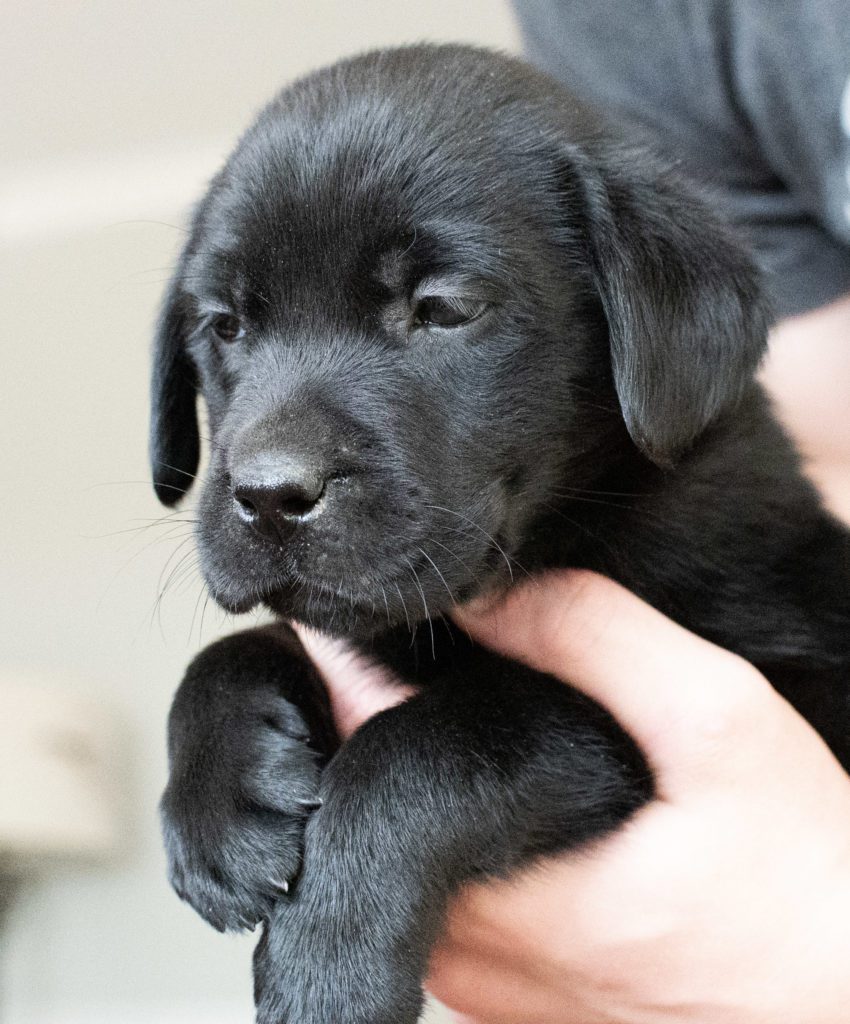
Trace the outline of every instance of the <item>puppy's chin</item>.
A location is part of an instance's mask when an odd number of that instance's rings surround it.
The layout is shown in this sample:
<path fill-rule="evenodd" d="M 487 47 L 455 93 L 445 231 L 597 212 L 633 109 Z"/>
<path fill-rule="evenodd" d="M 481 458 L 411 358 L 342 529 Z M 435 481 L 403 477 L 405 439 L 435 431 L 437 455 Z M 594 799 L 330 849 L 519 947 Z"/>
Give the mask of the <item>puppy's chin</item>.
<path fill-rule="evenodd" d="M 326 635 L 354 639 L 365 639 L 386 631 L 399 623 L 392 618 L 392 610 L 374 602 L 337 593 L 333 594 L 324 589 L 306 586 L 273 591 L 264 597 L 263 604 L 277 615 L 291 621 L 296 621 Z"/>
<path fill-rule="evenodd" d="M 479 599 L 493 599 L 509 585 L 508 574 L 494 568 L 486 558 L 477 577 L 454 590 L 451 601 L 446 590 L 425 592 L 431 588 L 412 585 L 409 580 L 380 585 L 374 591 L 348 592 L 343 588 L 313 581 L 282 582 L 278 580 L 270 581 L 268 585 L 249 592 L 231 583 L 222 585 L 222 581 L 207 581 L 212 597 L 219 605 L 232 614 L 242 614 L 262 605 L 284 619 L 301 623 L 327 635 L 357 640 L 367 639 L 395 628 L 414 630 L 418 623 L 441 617 L 459 605 Z"/>
<path fill-rule="evenodd" d="M 320 587 L 305 586 L 274 591 L 265 596 L 262 603 L 277 615 L 289 620 L 296 621 L 326 635 L 355 640 L 365 640 L 396 628 L 412 631 L 427 618 L 436 619 L 448 613 L 454 605 L 446 595 L 444 600 L 434 595 L 427 596 L 425 605 L 419 592 L 405 592 L 392 586 L 376 594 L 350 595 Z M 478 587 L 472 586 L 459 594 L 458 605 L 478 592 Z"/>

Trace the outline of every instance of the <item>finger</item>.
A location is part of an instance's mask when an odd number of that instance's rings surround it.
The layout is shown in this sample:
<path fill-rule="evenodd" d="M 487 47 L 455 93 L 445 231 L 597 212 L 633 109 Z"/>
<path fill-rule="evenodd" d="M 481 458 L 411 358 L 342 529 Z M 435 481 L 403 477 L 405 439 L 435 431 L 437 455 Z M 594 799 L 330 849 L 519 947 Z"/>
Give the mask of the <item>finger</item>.
<path fill-rule="evenodd" d="M 389 671 L 366 661 L 341 642 L 333 640 L 297 624 L 295 628 L 308 654 L 327 684 L 334 720 L 341 737 L 346 738 L 367 720 L 379 712 L 402 702 L 416 691 L 396 681 Z"/>
<path fill-rule="evenodd" d="M 424 987 L 450 1012 L 456 1024 L 510 1024 L 522 1020 L 544 1021 L 552 1019 L 549 1004 L 551 1000 L 550 988 L 539 979 L 516 969 L 516 964 L 510 959 L 494 960 L 472 949 L 459 947 L 448 948 L 438 945 L 432 955 Z M 562 1003 L 555 1019 L 565 1024 L 569 1021 Z"/>
<path fill-rule="evenodd" d="M 685 630 L 613 581 L 587 571 L 553 572 L 512 590 L 490 610 L 462 609 L 456 618 L 479 642 L 571 684 L 606 707 L 640 746 L 658 775 L 661 788 L 676 788 L 679 780 L 691 785 L 694 771 L 740 771 L 737 747 L 751 747 L 753 733 L 769 724 L 769 714 L 784 703 L 750 664 Z M 736 743 L 743 731 L 749 734 L 747 744 Z"/>

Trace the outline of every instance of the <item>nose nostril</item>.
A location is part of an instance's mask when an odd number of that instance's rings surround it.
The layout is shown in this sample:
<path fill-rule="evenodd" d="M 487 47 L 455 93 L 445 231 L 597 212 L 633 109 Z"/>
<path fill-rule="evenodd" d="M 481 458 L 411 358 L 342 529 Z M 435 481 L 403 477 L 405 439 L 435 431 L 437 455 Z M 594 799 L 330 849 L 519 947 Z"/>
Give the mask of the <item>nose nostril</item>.
<path fill-rule="evenodd" d="M 234 485 L 231 491 L 236 512 L 243 522 L 262 535 L 276 541 L 280 540 L 283 531 L 287 534 L 317 510 L 325 494 L 326 480 L 322 477 L 309 477 L 304 473 L 301 479 L 265 480 L 260 483 L 242 480 Z"/>
<path fill-rule="evenodd" d="M 243 512 L 252 517 L 257 515 L 257 507 L 251 500 L 239 494 L 235 494 L 234 498 L 237 504 Z"/>
<path fill-rule="evenodd" d="M 288 517 L 299 518 L 303 517 L 315 507 L 321 497 L 321 493 L 315 497 L 309 495 L 301 493 L 282 496 L 279 501 L 278 509 L 281 514 Z"/>

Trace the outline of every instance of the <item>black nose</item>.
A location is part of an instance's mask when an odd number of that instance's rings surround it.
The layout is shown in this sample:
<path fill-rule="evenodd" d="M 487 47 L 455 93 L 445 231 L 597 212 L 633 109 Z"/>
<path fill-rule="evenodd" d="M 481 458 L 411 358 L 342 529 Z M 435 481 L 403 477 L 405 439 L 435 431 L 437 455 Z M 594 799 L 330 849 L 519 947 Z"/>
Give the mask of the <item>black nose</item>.
<path fill-rule="evenodd" d="M 241 467 L 233 482 L 232 491 L 239 516 L 263 536 L 276 542 L 284 540 L 301 522 L 317 512 L 326 487 L 326 476 L 317 464 L 306 460 L 279 458 L 275 459 L 263 458 Z"/>

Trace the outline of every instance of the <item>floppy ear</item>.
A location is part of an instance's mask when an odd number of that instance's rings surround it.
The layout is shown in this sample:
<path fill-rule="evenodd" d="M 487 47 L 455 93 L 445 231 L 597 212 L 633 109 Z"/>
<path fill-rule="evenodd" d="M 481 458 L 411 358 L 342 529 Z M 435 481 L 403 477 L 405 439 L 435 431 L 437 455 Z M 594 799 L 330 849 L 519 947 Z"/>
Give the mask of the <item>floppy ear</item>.
<path fill-rule="evenodd" d="M 608 150 L 595 158 L 573 154 L 572 162 L 586 211 L 593 277 L 608 322 L 614 382 L 627 428 L 638 447 L 656 464 L 670 467 L 721 411 L 738 401 L 751 379 L 765 348 L 770 318 L 755 267 L 733 235 L 675 173 L 641 151 Z"/>
<path fill-rule="evenodd" d="M 150 454 L 153 484 L 158 498 L 164 505 L 173 506 L 189 490 L 193 482 L 199 459 L 199 439 L 196 409 L 196 372 L 185 351 L 186 322 L 185 298 L 180 287 L 181 272 L 179 269 L 169 287 L 158 321 L 153 353 L 150 435 Z"/>

